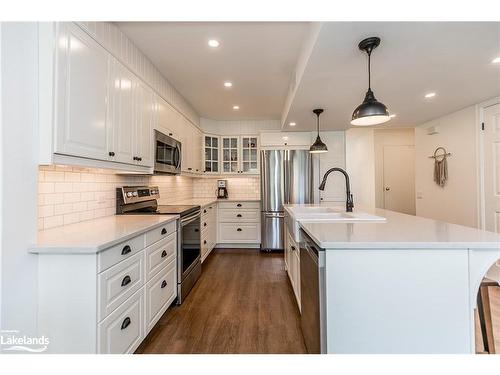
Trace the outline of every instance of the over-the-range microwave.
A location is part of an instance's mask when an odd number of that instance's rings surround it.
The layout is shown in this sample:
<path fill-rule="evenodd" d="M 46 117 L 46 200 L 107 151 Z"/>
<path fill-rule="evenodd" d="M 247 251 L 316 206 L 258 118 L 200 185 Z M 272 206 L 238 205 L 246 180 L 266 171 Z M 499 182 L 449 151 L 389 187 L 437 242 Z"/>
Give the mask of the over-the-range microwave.
<path fill-rule="evenodd" d="M 158 173 L 181 174 L 181 160 L 182 156 L 181 149 L 181 143 L 175 139 L 156 130 L 154 130 L 155 142 L 155 153 L 154 172 Z"/>

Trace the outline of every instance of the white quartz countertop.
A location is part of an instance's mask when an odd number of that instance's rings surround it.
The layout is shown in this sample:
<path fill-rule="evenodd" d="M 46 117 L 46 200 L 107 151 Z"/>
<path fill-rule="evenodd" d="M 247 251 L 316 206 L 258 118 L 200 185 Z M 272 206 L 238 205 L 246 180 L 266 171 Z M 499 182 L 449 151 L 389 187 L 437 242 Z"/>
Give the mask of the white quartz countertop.
<path fill-rule="evenodd" d="M 215 198 L 194 198 L 184 199 L 179 201 L 175 201 L 175 204 L 184 205 L 198 205 L 202 207 L 218 202 L 259 202 L 260 200 L 261 199 L 251 198 L 245 198 L 241 199 L 235 198 L 222 199 L 218 199 L 214 197 Z"/>
<path fill-rule="evenodd" d="M 40 231 L 38 234 L 37 244 L 30 248 L 30 253 L 60 253 L 96 253 L 155 228 L 159 227 L 179 218 L 179 215 L 115 215 Z"/>
<path fill-rule="evenodd" d="M 404 214 L 382 209 L 364 210 L 365 212 L 386 218 L 385 222 L 365 222 L 349 223 L 341 222 L 337 223 L 327 222 L 302 222 L 298 219 L 300 226 L 319 247 L 326 249 L 361 249 L 384 248 L 388 249 L 407 248 L 447 248 L 500 249 L 500 234 L 415 216 Z"/>

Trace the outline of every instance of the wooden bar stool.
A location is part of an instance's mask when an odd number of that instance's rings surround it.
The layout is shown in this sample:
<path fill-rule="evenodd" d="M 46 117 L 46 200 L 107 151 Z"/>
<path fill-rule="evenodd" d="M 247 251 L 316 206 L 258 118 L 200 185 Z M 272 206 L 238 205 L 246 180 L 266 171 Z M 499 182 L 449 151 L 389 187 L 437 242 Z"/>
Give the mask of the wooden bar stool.
<path fill-rule="evenodd" d="M 479 332 L 481 335 L 481 340 L 476 340 L 476 353 L 494 354 L 500 352 L 500 346 L 495 343 L 495 334 L 493 320 L 500 319 L 500 317 L 494 319 L 492 316 L 492 305 L 491 301 L 492 295 L 490 288 L 492 287 L 497 288 L 500 286 L 496 281 L 486 278 L 484 278 L 480 286 L 477 301 L 477 314 L 480 328 Z M 479 350 L 482 342 L 482 350 Z M 499 335 L 500 331 L 495 333 Z"/>

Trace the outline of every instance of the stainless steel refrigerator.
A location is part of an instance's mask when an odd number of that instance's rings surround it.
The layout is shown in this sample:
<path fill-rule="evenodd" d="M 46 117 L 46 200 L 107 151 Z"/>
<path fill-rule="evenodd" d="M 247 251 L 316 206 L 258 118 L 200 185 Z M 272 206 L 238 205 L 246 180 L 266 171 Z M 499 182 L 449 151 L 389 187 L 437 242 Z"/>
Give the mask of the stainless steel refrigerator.
<path fill-rule="evenodd" d="M 312 158 L 308 150 L 261 150 L 261 199 L 262 203 L 261 210 L 261 249 L 267 251 L 284 249 L 284 204 L 313 203 L 313 195 Z"/>

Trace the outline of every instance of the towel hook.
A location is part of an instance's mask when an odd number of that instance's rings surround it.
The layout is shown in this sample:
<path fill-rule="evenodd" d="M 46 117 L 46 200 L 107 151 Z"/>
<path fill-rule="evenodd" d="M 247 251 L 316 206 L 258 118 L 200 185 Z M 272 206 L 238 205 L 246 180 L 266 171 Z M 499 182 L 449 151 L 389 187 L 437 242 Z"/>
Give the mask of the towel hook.
<path fill-rule="evenodd" d="M 448 156 L 451 156 L 451 153 L 447 152 L 445 148 L 440 146 L 439 148 L 438 146 L 434 152 L 433 156 L 429 156 L 429 158 L 433 158 L 437 160 L 440 161 L 441 161 Z M 443 153 L 438 155 L 438 151 L 441 150 L 442 150 Z M 438 160 L 438 158 L 442 158 L 440 159 Z"/>

